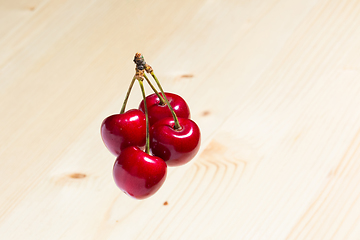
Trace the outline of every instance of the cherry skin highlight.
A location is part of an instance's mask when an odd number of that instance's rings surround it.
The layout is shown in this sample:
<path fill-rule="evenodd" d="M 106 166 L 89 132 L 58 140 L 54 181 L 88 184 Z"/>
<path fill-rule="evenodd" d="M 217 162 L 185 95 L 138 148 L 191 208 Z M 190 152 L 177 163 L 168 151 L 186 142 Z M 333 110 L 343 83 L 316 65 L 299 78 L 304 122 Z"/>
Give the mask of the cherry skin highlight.
<path fill-rule="evenodd" d="M 162 105 L 160 104 L 160 100 L 156 94 L 152 94 L 148 96 L 147 95 L 146 99 L 148 110 L 150 126 L 154 124 L 161 119 L 169 117 L 172 117 L 171 111 L 165 103 Z M 190 110 L 187 104 L 183 98 L 178 95 L 171 93 L 165 93 L 171 106 L 173 107 L 174 111 L 178 118 L 190 118 Z M 144 106 L 144 101 L 141 101 L 141 102 L 138 109 L 145 113 Z M 161 96 L 163 96 L 161 92 Z"/>
<path fill-rule="evenodd" d="M 132 197 L 138 199 L 143 199 L 149 197 L 159 190 L 166 178 L 167 172 L 167 165 L 161 158 L 149 155 L 141 150 L 137 147 L 130 147 L 123 150 L 116 160 L 113 169 L 113 176 L 116 184 L 123 192 Z"/>
<path fill-rule="evenodd" d="M 173 129 L 175 124 L 173 118 L 165 118 L 155 123 L 150 129 L 150 148 L 153 155 L 161 158 L 165 161 L 168 166 L 179 166 L 187 163 L 195 156 L 198 151 L 200 147 L 201 137 L 200 130 L 196 123 L 190 119 L 182 118 L 178 118 L 181 129 L 177 130 Z"/>
<path fill-rule="evenodd" d="M 135 146 L 144 147 L 146 142 L 146 122 L 144 113 L 136 109 L 132 109 L 122 114 L 115 114 L 108 117 L 102 122 L 101 127 L 101 135 L 104 143 L 110 152 L 116 156 L 118 156 L 121 152 L 124 149 L 131 146 Z"/>

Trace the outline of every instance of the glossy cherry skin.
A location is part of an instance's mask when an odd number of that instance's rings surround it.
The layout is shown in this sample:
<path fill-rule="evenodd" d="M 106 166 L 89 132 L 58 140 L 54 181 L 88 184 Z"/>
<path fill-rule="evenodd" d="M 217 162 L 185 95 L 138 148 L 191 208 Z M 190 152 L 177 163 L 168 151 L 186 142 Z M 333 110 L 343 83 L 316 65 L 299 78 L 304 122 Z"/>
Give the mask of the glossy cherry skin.
<path fill-rule="evenodd" d="M 150 129 L 150 148 L 154 156 L 158 156 L 164 160 L 168 166 L 179 166 L 187 163 L 195 156 L 198 151 L 200 147 L 201 137 L 200 130 L 196 123 L 190 119 L 182 118 L 178 118 L 180 124 L 182 128 L 179 130 L 174 130 L 174 122 L 173 118 L 165 118 L 155 123 Z"/>
<path fill-rule="evenodd" d="M 101 127 L 101 135 L 104 143 L 110 152 L 116 156 L 118 156 L 121 152 L 124 149 L 131 146 L 137 146 L 141 147 L 145 146 L 146 140 L 146 121 L 144 113 L 136 109 L 132 109 L 122 114 L 115 114 L 108 117 L 102 122 Z"/>
<path fill-rule="evenodd" d="M 166 104 L 161 105 L 160 100 L 156 94 L 152 94 L 148 96 L 147 95 L 146 99 L 148 110 L 148 114 L 149 118 L 150 126 L 154 124 L 161 119 L 169 117 L 173 117 L 170 110 L 167 106 Z M 187 104 L 183 98 L 178 95 L 171 93 L 165 93 L 168 99 L 170 104 L 173 108 L 178 118 L 190 118 L 190 110 Z M 144 106 L 144 101 L 141 101 L 141 102 L 138 109 L 145 113 Z M 161 94 L 160 92 L 161 96 L 164 96 Z"/>
<path fill-rule="evenodd" d="M 138 199 L 143 199 L 151 196 L 160 188 L 166 179 L 167 171 L 167 165 L 161 158 L 149 155 L 141 150 L 137 147 L 130 147 L 123 150 L 116 160 L 113 169 L 113 176 L 116 184 L 123 192 L 132 197 Z"/>

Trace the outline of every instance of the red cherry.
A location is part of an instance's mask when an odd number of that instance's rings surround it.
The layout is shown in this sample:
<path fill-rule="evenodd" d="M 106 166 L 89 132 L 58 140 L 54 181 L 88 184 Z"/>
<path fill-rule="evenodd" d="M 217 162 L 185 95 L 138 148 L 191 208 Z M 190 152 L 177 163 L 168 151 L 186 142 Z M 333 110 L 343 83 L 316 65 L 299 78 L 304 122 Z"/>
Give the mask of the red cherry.
<path fill-rule="evenodd" d="M 179 166 L 184 164 L 188 162 L 195 156 L 198 151 L 200 147 L 201 136 L 199 128 L 195 122 L 189 119 L 183 118 L 178 118 L 181 129 L 177 130 L 173 129 L 175 124 L 173 118 L 165 118 L 160 120 L 153 125 L 150 130 L 150 148 L 153 154 L 161 158 L 166 162 L 168 166 Z"/>
<path fill-rule="evenodd" d="M 170 110 L 166 104 L 161 105 L 160 100 L 156 94 L 152 94 L 146 97 L 146 98 L 148 110 L 148 113 L 150 125 L 154 124 L 161 119 L 169 117 L 173 117 Z M 171 93 L 165 93 L 171 106 L 172 106 L 178 118 L 190 118 L 190 110 L 187 104 L 183 98 L 178 95 Z M 144 106 L 144 101 L 141 101 L 141 102 L 138 109 L 145 113 Z M 161 94 L 160 92 L 161 96 L 164 96 Z"/>
<path fill-rule="evenodd" d="M 136 109 L 132 109 L 122 114 L 118 114 L 112 115 L 108 117 L 102 122 L 101 127 L 101 135 L 104 143 L 110 152 L 116 156 L 118 156 L 121 152 L 124 149 L 131 146 L 136 146 L 143 147 L 146 142 L 146 122 L 144 113 Z"/>
<path fill-rule="evenodd" d="M 143 199 L 151 196 L 161 187 L 165 180 L 167 172 L 167 165 L 161 158 L 149 155 L 141 150 L 137 147 L 130 147 L 123 150 L 116 160 L 113 169 L 113 176 L 117 186 L 128 195 L 137 199 Z"/>

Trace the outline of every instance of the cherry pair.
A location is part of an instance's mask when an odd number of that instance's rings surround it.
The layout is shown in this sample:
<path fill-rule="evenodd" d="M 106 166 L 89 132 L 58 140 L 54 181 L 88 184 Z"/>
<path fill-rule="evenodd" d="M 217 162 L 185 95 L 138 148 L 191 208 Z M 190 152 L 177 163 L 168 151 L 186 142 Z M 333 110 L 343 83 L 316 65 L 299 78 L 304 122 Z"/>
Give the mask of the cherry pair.
<path fill-rule="evenodd" d="M 190 110 L 184 99 L 175 94 L 169 93 L 165 93 L 150 66 L 145 63 L 141 54 L 136 54 L 134 62 L 137 64 L 136 73 L 131 83 L 120 114 L 110 116 L 104 120 L 101 126 L 101 135 L 106 146 L 117 158 L 114 165 L 113 173 L 115 181 L 119 188 L 129 195 L 138 199 L 142 199 L 150 196 L 156 192 L 161 186 L 165 180 L 167 171 L 167 166 L 179 166 L 188 162 L 195 156 L 199 149 L 200 145 L 200 130 L 194 121 L 190 120 Z M 139 106 L 139 109 L 132 109 L 125 112 L 126 103 L 135 80 L 138 80 L 143 94 L 143 99 Z M 161 91 L 160 95 L 152 85 L 144 73 L 145 70 L 150 73 L 155 80 Z M 152 88 L 155 93 L 146 97 L 144 92 L 143 81 L 144 77 Z M 145 152 L 141 150 L 146 145 Z M 150 155 L 150 150 L 153 155 Z"/>

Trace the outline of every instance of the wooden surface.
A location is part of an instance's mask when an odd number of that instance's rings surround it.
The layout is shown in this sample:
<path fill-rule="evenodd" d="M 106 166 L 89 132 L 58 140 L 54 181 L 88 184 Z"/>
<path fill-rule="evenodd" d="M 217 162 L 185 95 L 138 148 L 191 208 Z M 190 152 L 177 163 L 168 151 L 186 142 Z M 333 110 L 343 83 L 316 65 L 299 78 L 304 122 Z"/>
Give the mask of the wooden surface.
<path fill-rule="evenodd" d="M 78 240 L 145 239 L 360 239 L 360 0 L 276 0 L 262 1 L 230 0 L 226 1 L 204 0 L 149 1 L 87 0 L 0 0 L 0 239 L 74 239 Z M 112 178 L 113 157 L 103 145 L 99 132 L 101 121 L 109 115 L 119 111 L 134 70 L 133 55 L 140 51 L 152 66 L 167 91 L 178 93 L 186 99 L 191 109 L 192 117 L 202 129 L 202 147 L 196 158 L 186 166 L 169 169 L 167 181 L 157 194 L 147 200 L 136 201 L 123 194 L 115 185 Z M 136 85 L 129 101 L 128 108 L 136 108 L 142 96 Z"/>

